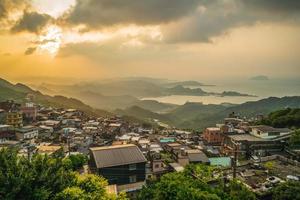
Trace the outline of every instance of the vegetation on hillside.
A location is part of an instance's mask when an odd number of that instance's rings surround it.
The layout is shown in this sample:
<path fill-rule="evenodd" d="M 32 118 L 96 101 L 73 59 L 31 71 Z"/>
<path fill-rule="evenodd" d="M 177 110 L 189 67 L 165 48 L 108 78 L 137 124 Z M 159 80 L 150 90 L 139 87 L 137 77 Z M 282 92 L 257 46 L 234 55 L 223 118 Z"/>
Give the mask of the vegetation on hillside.
<path fill-rule="evenodd" d="M 275 187 L 272 191 L 272 199 L 275 200 L 299 200 L 300 198 L 300 182 L 298 181 L 288 181 L 288 182 L 280 184 L 279 186 Z"/>
<path fill-rule="evenodd" d="M 259 123 L 263 124 L 268 125 L 275 127 L 286 127 L 294 129 L 299 128 L 300 128 L 300 108 L 287 108 L 285 109 L 279 110 L 272 112 L 264 119 Z"/>
<path fill-rule="evenodd" d="M 2 149 L 0 152 L 0 199 L 12 200 L 16 199 L 21 200 L 100 200 L 116 199 L 123 200 L 127 198 L 123 194 L 117 197 L 109 194 L 105 191 L 105 186 L 107 186 L 107 181 L 102 177 L 95 175 L 80 175 L 72 169 L 78 167 L 83 163 L 74 162 L 72 158 L 52 157 L 45 155 L 34 155 L 30 160 L 23 156 L 17 155 L 17 150 L 13 149 Z M 75 166 L 70 167 L 70 163 L 77 163 Z"/>
<path fill-rule="evenodd" d="M 189 165 L 184 172 L 176 172 L 167 174 L 161 177 L 159 181 L 153 182 L 149 184 L 143 188 L 139 195 L 139 199 L 144 200 L 174 200 L 172 199 L 181 200 L 189 199 L 192 200 L 197 200 L 201 199 L 210 200 L 236 200 L 240 199 L 255 200 L 255 195 L 244 186 L 240 183 L 236 181 L 232 181 L 228 184 L 225 185 L 221 180 L 217 180 L 217 186 L 212 187 L 208 182 L 213 176 L 212 171 L 213 173 L 214 168 L 209 166 L 203 165 Z M 200 174 L 205 174 L 205 176 L 200 176 Z M 195 175 L 198 173 L 199 177 Z"/>
<path fill-rule="evenodd" d="M 300 129 L 296 130 L 292 133 L 292 135 L 289 140 L 289 143 L 290 147 L 295 148 L 300 148 Z"/>

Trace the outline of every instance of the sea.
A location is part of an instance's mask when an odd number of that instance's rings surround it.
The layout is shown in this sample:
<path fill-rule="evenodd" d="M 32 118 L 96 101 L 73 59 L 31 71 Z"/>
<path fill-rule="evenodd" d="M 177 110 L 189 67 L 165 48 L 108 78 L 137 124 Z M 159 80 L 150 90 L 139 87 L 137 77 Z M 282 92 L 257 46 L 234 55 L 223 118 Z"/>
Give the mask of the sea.
<path fill-rule="evenodd" d="M 300 78 L 298 79 L 280 79 L 258 80 L 236 80 L 238 79 L 229 80 L 211 81 L 214 86 L 201 86 L 200 88 L 207 92 L 216 92 L 220 93 L 224 91 L 234 91 L 246 94 L 254 95 L 257 97 L 245 96 L 227 96 L 223 97 L 219 96 L 196 96 L 176 95 L 157 97 L 153 97 L 143 98 L 143 100 L 156 100 L 160 102 L 176 104 L 181 105 L 187 102 L 201 102 L 204 104 L 219 104 L 224 103 L 239 104 L 244 103 L 250 101 L 256 101 L 264 98 L 273 97 L 296 96 L 300 96 Z"/>

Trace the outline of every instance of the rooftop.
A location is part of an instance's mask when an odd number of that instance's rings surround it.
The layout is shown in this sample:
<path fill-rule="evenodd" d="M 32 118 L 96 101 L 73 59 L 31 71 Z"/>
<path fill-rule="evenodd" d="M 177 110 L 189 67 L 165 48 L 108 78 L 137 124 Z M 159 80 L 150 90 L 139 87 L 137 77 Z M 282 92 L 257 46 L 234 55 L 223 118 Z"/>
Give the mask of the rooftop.
<path fill-rule="evenodd" d="M 274 128 L 270 126 L 262 125 L 258 125 L 260 126 L 251 126 L 252 129 L 257 129 L 263 132 L 290 132 L 290 129 L 286 128 Z"/>
<path fill-rule="evenodd" d="M 137 146 L 132 144 L 128 144 L 130 145 L 119 145 L 100 147 L 90 148 L 93 157 L 95 161 L 97 168 L 103 168 L 108 167 L 125 165 L 130 164 L 146 162 L 147 161 L 143 154 Z"/>
<path fill-rule="evenodd" d="M 252 141 L 256 142 L 260 141 L 264 141 L 264 139 L 256 137 L 252 135 L 248 134 L 236 134 L 232 135 L 229 135 L 227 136 L 236 141 Z"/>

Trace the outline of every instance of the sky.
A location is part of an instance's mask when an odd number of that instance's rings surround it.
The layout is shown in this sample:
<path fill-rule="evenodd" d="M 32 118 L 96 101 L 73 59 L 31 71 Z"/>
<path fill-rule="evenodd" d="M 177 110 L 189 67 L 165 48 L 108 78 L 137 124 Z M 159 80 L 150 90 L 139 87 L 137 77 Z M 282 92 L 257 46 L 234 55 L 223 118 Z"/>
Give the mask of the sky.
<path fill-rule="evenodd" d="M 184 80 L 215 80 L 239 78 L 247 78 L 259 75 L 264 75 L 274 78 L 294 79 L 300 77 L 300 1 L 292 0 L 119 0 L 0 0 L 0 77 L 13 81 L 38 82 L 56 81 L 71 82 L 77 80 L 96 80 L 114 77 L 137 76 L 142 76 Z"/>

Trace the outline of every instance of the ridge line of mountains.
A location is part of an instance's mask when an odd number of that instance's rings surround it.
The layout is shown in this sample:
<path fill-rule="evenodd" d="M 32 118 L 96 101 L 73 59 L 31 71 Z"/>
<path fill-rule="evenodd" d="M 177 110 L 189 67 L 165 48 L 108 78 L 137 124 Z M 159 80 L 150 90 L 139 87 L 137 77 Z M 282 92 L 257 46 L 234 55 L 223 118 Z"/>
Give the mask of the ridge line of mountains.
<path fill-rule="evenodd" d="M 292 96 L 279 98 L 277 97 L 271 97 L 261 100 L 248 102 L 236 105 L 234 104 L 222 104 L 218 105 L 214 104 L 205 105 L 201 103 L 188 102 L 183 105 L 167 104 L 152 100 L 141 100 L 137 97 L 134 97 L 125 93 L 122 93 L 118 96 L 106 96 L 102 95 L 96 91 L 90 91 L 93 87 L 97 88 L 97 85 L 93 86 L 89 85 L 89 90 L 79 90 L 78 93 L 74 94 L 73 89 L 74 86 L 64 87 L 61 93 L 65 93 L 68 96 L 58 95 L 54 95 L 52 96 L 44 94 L 38 90 L 34 90 L 30 87 L 21 83 L 13 84 L 3 79 L 0 79 L 0 101 L 12 99 L 22 103 L 26 101 L 27 94 L 33 94 L 35 97 L 35 102 L 48 106 L 74 108 L 84 111 L 89 114 L 96 116 L 111 116 L 115 114 L 120 115 L 129 120 L 138 122 L 156 124 L 158 121 L 179 128 L 201 130 L 208 126 L 212 126 L 219 122 L 230 113 L 234 112 L 238 114 L 242 117 L 254 117 L 258 114 L 262 114 L 265 115 L 273 111 L 289 107 L 292 108 L 300 108 L 300 96 Z M 102 104 L 108 104 L 110 101 L 113 104 L 123 104 L 123 107 L 110 110 L 95 108 L 102 100 Z M 121 102 L 122 103 L 115 103 L 113 100 Z M 47 90 L 44 84 L 44 90 Z M 110 91 L 116 93 L 118 91 Z"/>

